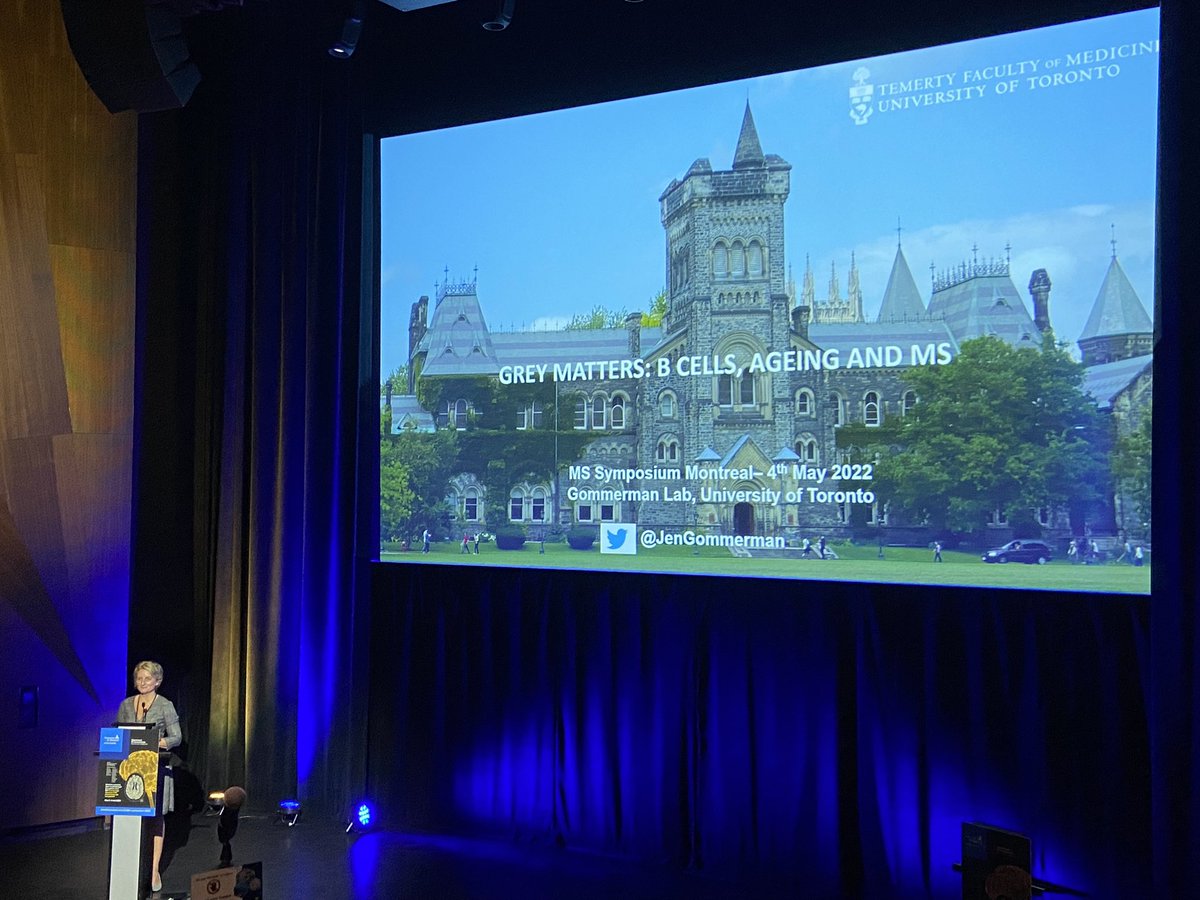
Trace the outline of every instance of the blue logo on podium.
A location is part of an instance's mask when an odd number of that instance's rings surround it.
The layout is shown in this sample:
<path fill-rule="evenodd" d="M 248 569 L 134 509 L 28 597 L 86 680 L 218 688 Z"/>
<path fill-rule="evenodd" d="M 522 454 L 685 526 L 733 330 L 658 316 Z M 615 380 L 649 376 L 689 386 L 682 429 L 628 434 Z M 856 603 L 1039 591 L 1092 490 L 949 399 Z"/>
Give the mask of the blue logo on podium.
<path fill-rule="evenodd" d="M 114 727 L 104 727 L 100 729 L 99 752 L 100 759 L 114 759 L 123 760 L 129 755 L 130 747 L 130 732 L 126 729 Z"/>

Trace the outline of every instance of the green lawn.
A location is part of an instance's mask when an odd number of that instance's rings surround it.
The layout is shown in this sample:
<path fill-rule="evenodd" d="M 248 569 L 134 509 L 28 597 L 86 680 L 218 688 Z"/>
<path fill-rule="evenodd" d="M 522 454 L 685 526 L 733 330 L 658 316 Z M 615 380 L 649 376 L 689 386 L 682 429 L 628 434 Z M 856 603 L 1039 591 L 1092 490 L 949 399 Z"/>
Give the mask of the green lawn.
<path fill-rule="evenodd" d="M 977 553 L 943 551 L 944 563 L 933 563 L 931 551 L 917 548 L 885 548 L 885 559 L 879 559 L 876 546 L 831 545 L 840 558 L 836 560 L 738 558 L 721 548 L 702 548 L 696 556 L 687 548 L 659 547 L 649 551 L 640 548 L 637 556 L 601 555 L 597 549 L 576 552 L 563 543 L 547 544 L 542 555 L 537 543 L 527 543 L 521 551 L 501 551 L 493 544 L 481 544 L 479 555 L 461 555 L 459 543 L 438 543 L 427 556 L 419 551 L 381 554 L 381 560 L 427 564 L 452 564 L 727 575 L 876 582 L 889 582 L 1148 594 L 1150 566 L 1138 568 L 1122 564 L 1084 566 L 1055 561 L 1043 566 L 1016 564 L 984 564 Z"/>

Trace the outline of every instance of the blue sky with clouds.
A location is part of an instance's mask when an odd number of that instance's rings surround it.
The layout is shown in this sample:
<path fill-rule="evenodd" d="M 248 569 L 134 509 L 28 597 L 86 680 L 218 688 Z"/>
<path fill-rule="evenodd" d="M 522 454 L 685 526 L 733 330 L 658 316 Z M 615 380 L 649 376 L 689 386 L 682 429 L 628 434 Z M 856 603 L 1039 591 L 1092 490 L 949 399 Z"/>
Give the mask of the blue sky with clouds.
<path fill-rule="evenodd" d="M 386 139 L 382 142 L 381 213 L 382 369 L 385 374 L 406 361 L 409 306 L 449 273 L 452 281 L 478 276 L 478 293 L 491 329 L 551 327 L 598 304 L 615 309 L 643 309 L 665 283 L 664 240 L 657 197 L 698 158 L 707 156 L 715 169 L 729 169 L 748 98 L 764 152 L 780 155 L 793 166 L 785 219 L 785 249 L 797 284 L 810 258 L 820 299 L 834 263 L 844 295 L 851 252 L 855 253 L 868 318 L 877 312 L 896 249 L 898 218 L 904 250 L 925 302 L 929 301 L 931 261 L 941 271 L 973 256 L 1002 258 L 1011 244 L 1012 279 L 1023 296 L 1032 269 L 1046 267 L 1052 281 L 1051 314 L 1059 338 L 1077 339 L 1109 265 L 1111 226 L 1115 226 L 1118 257 L 1148 311 L 1152 309 L 1159 12 L 1150 10 L 964 43 L 533 116 Z M 861 126 L 851 116 L 849 91 L 859 69 L 873 90 L 871 113 Z"/>

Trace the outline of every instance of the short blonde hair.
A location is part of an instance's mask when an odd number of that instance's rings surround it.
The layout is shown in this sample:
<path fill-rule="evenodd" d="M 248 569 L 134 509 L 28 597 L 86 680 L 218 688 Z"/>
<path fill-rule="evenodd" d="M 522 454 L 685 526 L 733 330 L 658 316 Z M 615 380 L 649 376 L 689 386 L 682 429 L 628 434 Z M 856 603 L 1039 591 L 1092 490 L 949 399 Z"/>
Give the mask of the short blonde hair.
<path fill-rule="evenodd" d="M 135 683 L 137 679 L 137 673 L 142 670 L 146 670 L 157 683 L 161 683 L 164 676 L 164 671 L 162 666 L 158 662 L 150 660 L 145 660 L 136 664 L 132 671 L 132 676 Z"/>

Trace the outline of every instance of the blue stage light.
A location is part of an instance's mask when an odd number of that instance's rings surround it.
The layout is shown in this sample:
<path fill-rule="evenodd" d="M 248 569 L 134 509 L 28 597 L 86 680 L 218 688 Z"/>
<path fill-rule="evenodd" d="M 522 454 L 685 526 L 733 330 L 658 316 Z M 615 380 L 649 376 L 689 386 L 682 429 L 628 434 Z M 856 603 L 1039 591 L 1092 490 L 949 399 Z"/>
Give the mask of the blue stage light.
<path fill-rule="evenodd" d="M 370 801 L 363 800 L 353 805 L 351 815 L 345 831 L 365 832 L 374 826 L 376 821 L 376 813 Z"/>
<path fill-rule="evenodd" d="M 290 827 L 294 826 L 297 822 L 301 814 L 302 810 L 301 804 L 298 800 L 292 799 L 285 799 L 280 801 L 276 815 L 276 820 Z"/>

